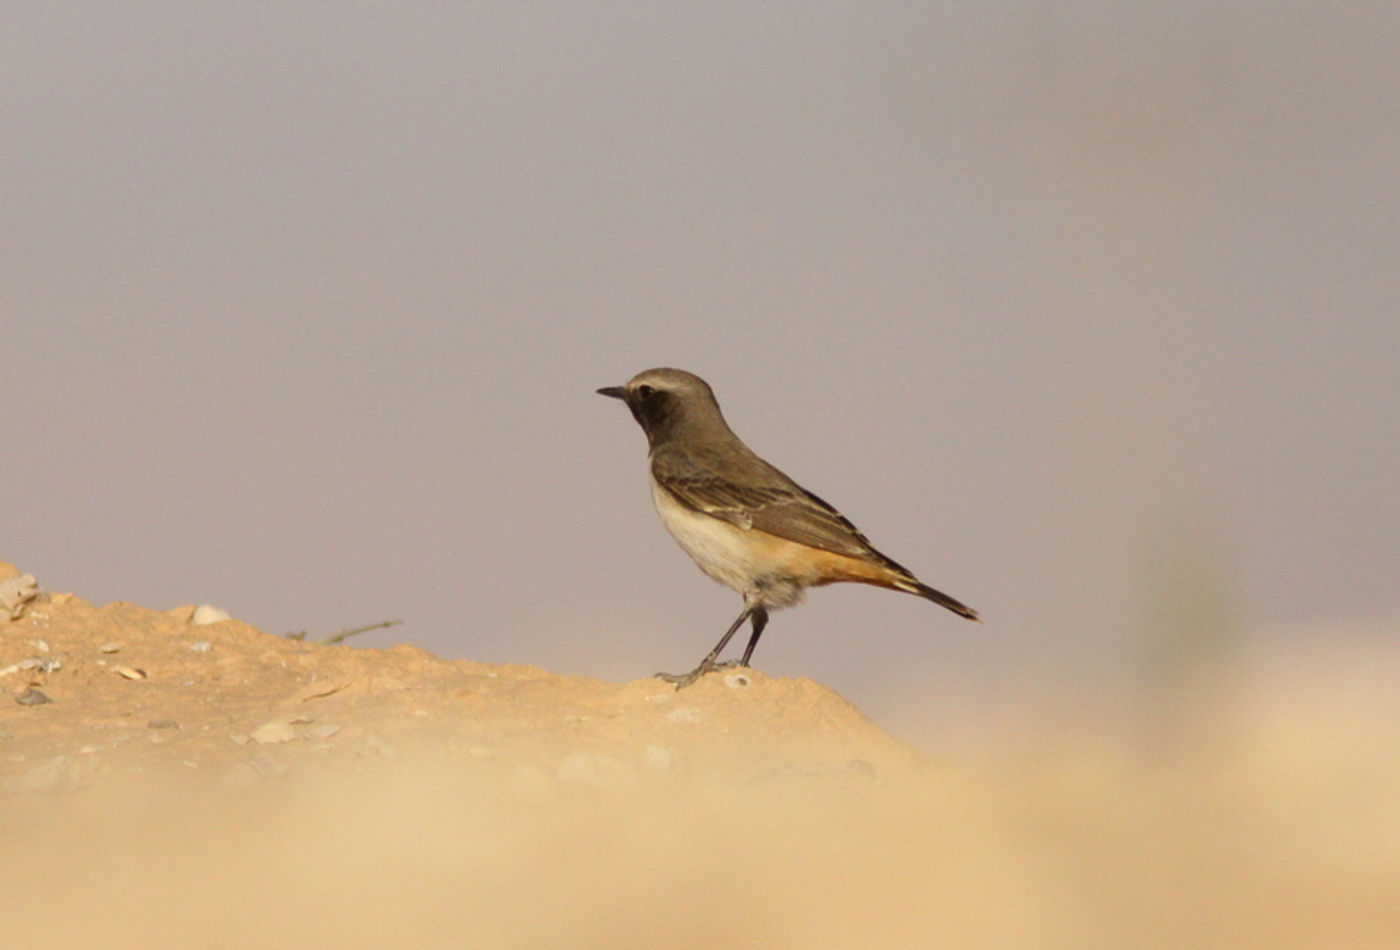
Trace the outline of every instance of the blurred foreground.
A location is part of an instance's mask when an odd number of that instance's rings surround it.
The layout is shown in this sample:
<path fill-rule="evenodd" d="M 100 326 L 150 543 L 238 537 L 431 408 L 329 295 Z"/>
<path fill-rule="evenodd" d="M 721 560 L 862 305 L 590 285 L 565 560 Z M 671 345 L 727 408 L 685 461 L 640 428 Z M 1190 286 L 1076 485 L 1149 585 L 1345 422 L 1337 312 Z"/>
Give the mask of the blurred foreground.
<path fill-rule="evenodd" d="M 296 643 L 230 621 L 192 627 L 189 607 L 159 614 L 126 604 L 97 608 L 61 595 L 0 626 L 0 671 L 35 655 L 61 661 L 11 671 L 0 678 L 0 885 L 10 943 L 46 947 L 923 947 L 1394 947 L 1400 930 L 1400 651 L 1368 646 L 1297 651 L 1181 694 L 1151 716 L 1091 714 L 1092 692 L 952 732 L 931 729 L 921 744 L 944 753 L 932 764 L 900 745 L 823 686 L 751 673 L 712 676 L 680 695 L 649 679 L 623 685 L 439 659 L 410 647 L 379 651 Z M 33 687 L 53 701 L 21 705 L 13 699 Z"/>

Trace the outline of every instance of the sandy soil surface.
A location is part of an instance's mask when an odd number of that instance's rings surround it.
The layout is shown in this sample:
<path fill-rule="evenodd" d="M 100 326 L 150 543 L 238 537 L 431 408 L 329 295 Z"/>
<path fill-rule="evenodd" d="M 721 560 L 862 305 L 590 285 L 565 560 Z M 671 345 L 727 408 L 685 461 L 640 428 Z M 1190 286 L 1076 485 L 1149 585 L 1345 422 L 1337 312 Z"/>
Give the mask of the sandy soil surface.
<path fill-rule="evenodd" d="M 246 785 L 295 770 L 375 773 L 384 759 L 421 758 L 482 772 L 473 782 L 508 781 L 547 788 L 560 780 L 603 786 L 636 784 L 654 777 L 719 776 L 746 781 L 781 774 L 868 777 L 910 769 L 918 759 L 833 692 L 808 680 L 776 680 L 746 669 L 714 675 L 681 692 L 653 677 L 624 684 L 550 674 L 540 669 L 444 660 L 406 644 L 383 650 L 302 642 L 261 632 L 234 619 L 196 626 L 192 605 L 158 613 L 126 602 L 96 608 L 79 598 L 61 594 L 29 607 L 22 618 L 6 625 L 0 663 L 14 705 L 6 709 L 0 748 L 0 791 L 64 791 L 111 787 L 133 777 L 160 774 L 161 781 Z"/>
<path fill-rule="evenodd" d="M 6 935 L 18 947 L 1078 947 L 1400 947 L 1400 719 L 1385 676 L 1304 680 L 1306 698 L 1280 702 L 1265 688 L 1218 742 L 1174 741 L 1171 755 L 1146 757 L 1113 732 L 1039 719 L 981 736 L 976 763 L 934 763 L 892 738 L 831 690 L 810 681 L 730 670 L 680 692 L 653 678 L 618 684 L 519 667 L 444 660 L 407 645 L 381 650 L 297 642 L 185 607 L 160 612 L 121 602 L 97 608 L 72 594 L 26 595 L 18 570 L 0 563 L 15 619 L 0 619 L 0 876 Z"/>

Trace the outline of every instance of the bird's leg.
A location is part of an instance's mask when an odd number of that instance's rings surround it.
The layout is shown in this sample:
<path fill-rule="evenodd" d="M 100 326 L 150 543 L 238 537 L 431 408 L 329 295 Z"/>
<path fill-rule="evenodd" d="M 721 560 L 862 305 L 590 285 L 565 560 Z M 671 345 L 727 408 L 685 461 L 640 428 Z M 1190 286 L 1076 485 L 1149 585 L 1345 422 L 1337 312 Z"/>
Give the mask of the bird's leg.
<path fill-rule="evenodd" d="M 656 673 L 657 677 L 674 684 L 678 690 L 691 684 L 707 673 L 720 669 L 729 664 L 717 664 L 716 659 L 746 620 L 753 616 L 755 628 L 760 630 L 767 619 L 766 611 L 760 607 L 746 607 L 717 644 L 695 669 L 685 674 Z M 748 652 L 752 652 L 753 641 L 751 641 Z"/>
<path fill-rule="evenodd" d="M 750 659 L 768 620 L 768 612 L 764 607 L 760 606 L 751 609 L 752 629 L 751 635 L 739 665 L 748 668 Z"/>

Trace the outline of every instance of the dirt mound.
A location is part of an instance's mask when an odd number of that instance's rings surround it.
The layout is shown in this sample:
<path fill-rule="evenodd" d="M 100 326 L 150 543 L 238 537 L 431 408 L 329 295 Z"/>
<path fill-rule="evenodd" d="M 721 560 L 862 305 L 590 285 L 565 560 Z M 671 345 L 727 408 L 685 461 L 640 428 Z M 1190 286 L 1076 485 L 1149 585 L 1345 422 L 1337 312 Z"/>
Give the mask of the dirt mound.
<path fill-rule="evenodd" d="M 517 667 L 444 660 L 407 645 L 381 651 L 307 643 L 268 635 L 204 607 L 154 611 L 121 602 L 97 608 L 72 595 L 48 594 L 1 564 L 0 642 L 0 894 L 5 895 L 6 937 L 17 946 L 142 948 L 467 947 L 509 948 L 912 947 L 1383 947 L 1400 931 L 1400 848 L 1394 651 L 1306 657 L 1255 682 L 1232 683 L 1228 706 L 1201 705 L 1168 741 L 1145 748 L 1123 731 L 1122 719 L 1007 706 L 1003 723 L 967 723 L 955 738 L 973 775 L 927 763 L 822 685 L 742 671 L 713 675 L 681 693 L 652 678 L 616 684 Z"/>
<path fill-rule="evenodd" d="M 919 759 L 833 692 L 809 680 L 773 679 L 748 669 L 713 675 L 682 692 L 652 677 L 624 684 L 550 674 L 537 668 L 446 660 L 406 644 L 383 650 L 303 642 L 267 634 L 231 618 L 200 623 L 211 610 L 185 606 L 161 612 L 122 602 L 98 608 L 73 595 L 55 594 L 29 601 L 19 618 L 0 627 L 0 679 L 12 702 L 0 722 L 0 790 L 81 789 L 151 772 L 244 784 L 297 770 L 377 770 L 387 756 L 461 764 L 545 788 L 558 781 L 613 785 L 675 776 L 722 775 L 741 781 L 779 774 L 871 775 L 914 768 Z"/>

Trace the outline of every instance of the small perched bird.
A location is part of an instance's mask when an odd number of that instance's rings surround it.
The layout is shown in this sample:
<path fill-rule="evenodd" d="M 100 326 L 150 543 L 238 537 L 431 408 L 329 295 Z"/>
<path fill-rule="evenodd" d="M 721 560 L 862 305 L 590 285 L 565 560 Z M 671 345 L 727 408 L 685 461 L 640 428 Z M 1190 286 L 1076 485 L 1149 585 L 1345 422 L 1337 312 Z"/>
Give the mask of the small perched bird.
<path fill-rule="evenodd" d="M 624 401 L 648 437 L 652 498 L 665 527 L 706 575 L 741 592 L 745 607 L 711 652 L 688 674 L 656 674 L 681 689 L 711 671 L 735 665 L 715 661 L 745 620 L 751 621 L 752 633 L 739 665 L 747 667 L 768 619 L 768 610 L 798 604 L 805 588 L 839 582 L 858 582 L 916 594 L 974 621 L 979 619 L 975 611 L 951 597 L 921 583 L 911 572 L 875 549 L 850 520 L 750 450 L 729 428 L 708 383 L 692 373 L 672 368 L 654 368 L 638 374 L 623 386 L 598 389 L 600 394 Z"/>

